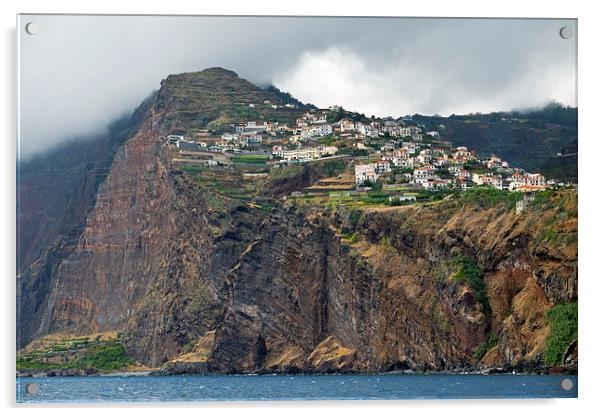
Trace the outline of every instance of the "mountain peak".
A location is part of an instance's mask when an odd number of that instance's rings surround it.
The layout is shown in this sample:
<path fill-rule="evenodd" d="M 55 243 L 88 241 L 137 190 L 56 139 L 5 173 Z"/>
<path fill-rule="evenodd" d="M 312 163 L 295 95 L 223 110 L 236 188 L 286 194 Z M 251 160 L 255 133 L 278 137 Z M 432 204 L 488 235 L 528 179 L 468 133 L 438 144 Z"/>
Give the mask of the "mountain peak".
<path fill-rule="evenodd" d="M 233 71 L 220 67 L 210 67 L 212 68 L 207 68 L 200 71 L 180 73 L 178 74 L 171 74 L 167 77 L 167 81 L 177 80 L 182 81 L 190 81 L 208 79 L 227 79 L 231 80 L 240 79 L 237 73 Z"/>
<path fill-rule="evenodd" d="M 250 117 L 260 119 L 268 118 L 272 119 L 276 117 L 279 121 L 289 123 L 293 122 L 303 107 L 302 103 L 296 102 L 301 107 L 285 108 L 284 103 L 295 102 L 294 98 L 281 92 L 267 91 L 240 77 L 233 71 L 219 67 L 213 67 L 196 72 L 183 73 L 170 75 L 161 83 L 156 109 L 170 115 L 169 131 L 186 131 L 191 126 L 212 128 L 224 124 L 241 123 Z M 272 104 L 279 106 L 273 109 Z"/>
<path fill-rule="evenodd" d="M 212 68 L 207 68 L 201 71 L 200 70 L 200 74 L 210 75 L 227 76 L 237 78 L 239 77 L 237 73 L 231 70 L 226 69 L 221 67 L 210 67 Z"/>

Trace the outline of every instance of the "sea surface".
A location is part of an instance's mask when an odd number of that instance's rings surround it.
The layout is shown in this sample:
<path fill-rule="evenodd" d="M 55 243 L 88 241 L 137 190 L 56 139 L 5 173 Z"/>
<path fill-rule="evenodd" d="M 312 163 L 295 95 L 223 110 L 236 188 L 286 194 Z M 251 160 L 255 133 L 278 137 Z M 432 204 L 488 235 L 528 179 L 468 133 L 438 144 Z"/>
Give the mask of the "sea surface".
<path fill-rule="evenodd" d="M 506 398 L 577 398 L 577 377 L 554 375 L 262 375 L 200 376 L 107 376 L 28 378 L 17 378 L 17 401 L 29 403 L 58 402 L 155 402 L 159 401 L 180 402 L 228 400 L 246 401 L 285 400 L 346 400 L 435 399 Z M 27 393 L 28 383 L 35 383 L 29 390 L 38 392 L 34 394 Z M 572 384 L 572 388 L 565 390 L 560 386 L 565 379 L 564 388 Z"/>

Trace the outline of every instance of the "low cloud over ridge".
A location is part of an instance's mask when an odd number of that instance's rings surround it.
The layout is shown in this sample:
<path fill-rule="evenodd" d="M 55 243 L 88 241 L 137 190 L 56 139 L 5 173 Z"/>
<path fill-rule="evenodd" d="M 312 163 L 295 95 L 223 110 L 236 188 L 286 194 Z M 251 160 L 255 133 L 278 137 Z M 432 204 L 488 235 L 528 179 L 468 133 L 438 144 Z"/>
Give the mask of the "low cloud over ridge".
<path fill-rule="evenodd" d="M 576 39 L 561 39 L 557 31 L 563 26 L 576 27 L 572 20 L 332 18 L 67 16 L 21 16 L 19 31 L 30 21 L 36 21 L 41 29 L 35 36 L 21 35 L 20 54 L 20 151 L 23 158 L 46 150 L 63 141 L 100 132 L 110 121 L 136 107 L 170 73 L 195 71 L 214 66 L 226 67 L 257 84 L 272 83 L 302 100 L 321 106 L 340 104 L 351 110 L 378 115 L 484 112 L 539 105 L 550 99 L 576 106 Z"/>

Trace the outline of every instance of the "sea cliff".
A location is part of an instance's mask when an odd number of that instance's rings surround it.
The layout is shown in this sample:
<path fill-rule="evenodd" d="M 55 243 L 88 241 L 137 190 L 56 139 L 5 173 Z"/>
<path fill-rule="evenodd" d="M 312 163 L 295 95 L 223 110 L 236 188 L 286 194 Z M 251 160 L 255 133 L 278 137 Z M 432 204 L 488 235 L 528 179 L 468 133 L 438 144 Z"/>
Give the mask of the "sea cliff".
<path fill-rule="evenodd" d="M 517 214 L 512 200 L 452 195 L 442 200 L 396 207 L 311 204 L 287 195 L 333 173 L 323 166 L 305 167 L 281 178 L 249 179 L 234 169 L 187 169 L 174 162 L 173 150 L 166 146 L 163 139 L 175 129 L 237 119 L 231 108 L 241 101 L 278 99 L 226 70 L 210 69 L 199 73 L 168 77 L 137 113 L 131 137 L 106 150 L 111 155 L 107 174 L 86 200 L 70 202 L 81 219 L 79 227 L 55 232 L 55 239 L 42 240 L 36 252 L 28 251 L 19 277 L 19 349 L 28 360 L 19 368 L 55 361 L 52 347 L 45 346 L 46 355 L 35 354 L 35 341 L 54 334 L 67 338 L 114 332 L 131 362 L 169 374 L 195 372 L 230 373 L 302 373 L 417 371 L 473 371 L 493 368 L 497 371 L 576 371 L 577 343 L 554 332 L 562 319 L 572 319 L 572 307 L 577 301 L 577 190 L 549 191 L 538 196 L 523 213 Z M 67 369 L 71 358 L 54 367 Z"/>

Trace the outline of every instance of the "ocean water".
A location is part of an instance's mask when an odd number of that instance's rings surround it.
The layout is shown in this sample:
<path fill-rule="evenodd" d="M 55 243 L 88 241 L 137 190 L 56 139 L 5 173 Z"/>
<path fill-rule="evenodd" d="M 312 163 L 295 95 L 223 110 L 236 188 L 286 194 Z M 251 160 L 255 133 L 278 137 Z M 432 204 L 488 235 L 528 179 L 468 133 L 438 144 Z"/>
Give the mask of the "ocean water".
<path fill-rule="evenodd" d="M 239 401 L 290 400 L 341 400 L 436 399 L 505 398 L 577 398 L 577 376 L 539 375 L 323 375 L 199 376 L 158 377 L 140 376 L 54 377 L 48 378 L 17 378 L 17 401 L 30 403 L 45 402 L 142 402 L 165 401 L 173 402 L 235 400 Z M 36 383 L 38 394 L 28 394 L 26 388 L 28 383 Z M 572 388 L 566 391 L 560 386 L 564 379 L 571 379 Z"/>

